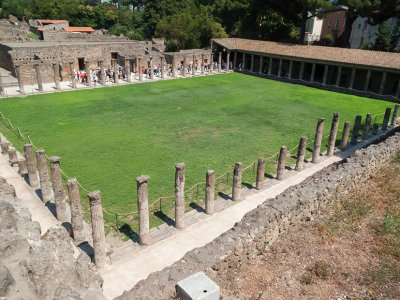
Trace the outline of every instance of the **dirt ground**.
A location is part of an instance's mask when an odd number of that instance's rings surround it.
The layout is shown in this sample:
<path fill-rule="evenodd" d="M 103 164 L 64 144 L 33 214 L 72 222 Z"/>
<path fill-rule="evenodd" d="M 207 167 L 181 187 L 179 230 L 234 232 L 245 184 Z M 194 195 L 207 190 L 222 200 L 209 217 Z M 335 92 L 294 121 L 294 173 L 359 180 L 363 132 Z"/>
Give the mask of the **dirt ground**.
<path fill-rule="evenodd" d="M 271 249 L 259 253 L 254 257 L 253 253 L 247 253 L 243 259 L 233 265 L 229 265 L 229 271 L 225 272 L 218 271 L 219 276 L 215 279 L 221 288 L 222 299 L 400 299 L 400 154 L 391 166 L 386 168 L 363 184 L 355 191 L 334 204 L 319 217 L 304 220 L 299 224 L 291 226 L 289 231 L 281 236 Z"/>

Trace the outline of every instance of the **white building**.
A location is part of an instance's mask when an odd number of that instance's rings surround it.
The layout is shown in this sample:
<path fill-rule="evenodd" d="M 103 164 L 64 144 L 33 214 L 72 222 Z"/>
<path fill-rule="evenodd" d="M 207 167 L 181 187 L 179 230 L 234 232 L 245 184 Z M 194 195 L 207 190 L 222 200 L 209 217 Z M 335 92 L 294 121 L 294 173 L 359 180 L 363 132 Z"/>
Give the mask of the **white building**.
<path fill-rule="evenodd" d="M 372 46 L 375 44 L 376 36 L 378 31 L 379 25 L 372 25 L 368 24 L 368 18 L 358 17 L 354 22 L 351 36 L 350 41 L 350 48 L 359 48 L 364 45 Z M 395 28 L 400 26 L 400 18 L 392 18 L 388 20 L 392 33 L 395 29 Z"/>
<path fill-rule="evenodd" d="M 306 25 L 306 29 L 305 40 L 309 43 L 313 42 L 314 41 L 319 41 L 321 37 L 321 32 L 323 23 L 323 19 L 321 19 L 315 16 L 316 17 L 309 18 L 307 21 Z"/>

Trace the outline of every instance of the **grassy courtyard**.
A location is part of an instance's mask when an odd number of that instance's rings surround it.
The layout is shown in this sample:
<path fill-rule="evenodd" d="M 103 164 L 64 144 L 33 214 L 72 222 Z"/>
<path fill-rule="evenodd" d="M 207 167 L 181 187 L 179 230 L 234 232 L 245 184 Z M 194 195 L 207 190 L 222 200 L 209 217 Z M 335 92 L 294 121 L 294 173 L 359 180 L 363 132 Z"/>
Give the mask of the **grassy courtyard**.
<path fill-rule="evenodd" d="M 238 74 L 228 74 L 189 79 L 174 80 L 125 86 L 49 94 L 0 100 L 0 111 L 22 130 L 23 136 L 29 136 L 37 147 L 45 149 L 48 155 L 62 156 L 61 167 L 70 176 L 76 176 L 82 185 L 89 190 L 99 189 L 102 193 L 103 206 L 112 215 L 104 215 L 109 223 L 115 222 L 115 213 L 127 213 L 136 210 L 136 177 L 142 174 L 149 174 L 149 201 L 153 203 L 159 196 L 174 196 L 174 163 L 182 162 L 186 163 L 186 187 L 189 188 L 198 182 L 204 181 L 207 169 L 214 169 L 217 177 L 232 169 L 236 161 L 242 161 L 245 167 L 261 156 L 270 157 L 283 145 L 293 148 L 303 134 L 313 141 L 317 119 L 325 116 L 325 136 L 329 131 L 333 112 L 341 112 L 339 131 L 343 126 L 344 121 L 354 122 L 355 115 L 360 114 L 365 118 L 366 113 L 381 114 L 388 107 L 394 107 L 393 103 L 335 93 Z M 22 151 L 24 142 L 3 122 L 0 130 Z M 204 185 L 199 185 L 199 191 L 194 188 L 186 201 L 201 203 L 204 193 Z M 163 213 L 173 218 L 173 198 L 162 201 Z M 244 173 L 244 181 L 251 184 L 256 180 L 251 167 Z M 150 221 L 153 226 L 162 222 L 153 214 Z M 135 231 L 135 218 L 121 218 L 130 223 Z M 228 184 L 232 177 L 228 173 L 228 180 L 224 177 L 219 185 Z M 270 160 L 268 171 L 272 172 L 275 161 Z M 152 212 L 161 207 L 157 204 Z M 87 199 L 83 203 L 87 208 Z"/>

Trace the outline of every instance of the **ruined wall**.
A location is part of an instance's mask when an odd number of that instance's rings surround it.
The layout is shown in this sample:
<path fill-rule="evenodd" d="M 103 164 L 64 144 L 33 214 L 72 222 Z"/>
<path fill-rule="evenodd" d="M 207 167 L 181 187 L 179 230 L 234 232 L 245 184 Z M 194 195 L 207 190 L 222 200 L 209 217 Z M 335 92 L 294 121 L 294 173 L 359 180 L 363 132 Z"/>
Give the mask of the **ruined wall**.
<path fill-rule="evenodd" d="M 145 280 L 140 281 L 131 291 L 125 293 L 116 299 L 164 299 L 173 295 L 176 283 L 180 280 L 199 271 L 204 271 L 212 278 L 216 278 L 221 270 L 229 270 L 228 266 L 234 261 L 243 260 L 252 255 L 256 255 L 268 248 L 291 223 L 300 221 L 303 217 L 309 217 L 313 214 L 318 214 L 322 208 L 350 192 L 361 182 L 367 179 L 385 165 L 389 163 L 393 157 L 400 149 L 400 131 L 399 128 L 381 138 L 378 143 L 357 151 L 350 157 L 328 167 L 307 179 L 302 183 L 287 190 L 273 199 L 268 200 L 254 210 L 246 214 L 242 220 L 233 228 L 203 247 L 190 251 L 180 260 L 162 271 L 153 273 Z"/>
<path fill-rule="evenodd" d="M 14 70 L 14 68 L 12 58 L 8 51 L 12 50 L 7 46 L 3 45 L 0 44 L 0 67 L 10 71 L 13 72 Z"/>

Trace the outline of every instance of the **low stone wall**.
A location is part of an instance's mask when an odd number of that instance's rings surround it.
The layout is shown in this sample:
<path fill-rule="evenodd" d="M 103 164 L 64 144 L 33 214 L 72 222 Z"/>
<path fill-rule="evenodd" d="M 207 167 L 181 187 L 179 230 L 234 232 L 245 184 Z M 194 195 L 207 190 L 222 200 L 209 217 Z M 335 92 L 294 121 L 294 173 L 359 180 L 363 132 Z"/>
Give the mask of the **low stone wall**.
<path fill-rule="evenodd" d="M 205 246 L 188 252 L 182 259 L 162 271 L 153 273 L 145 280 L 140 281 L 131 291 L 125 293 L 116 299 L 164 299 L 174 294 L 175 286 L 178 281 L 199 271 L 204 271 L 212 278 L 216 278 L 221 270 L 227 270 L 230 263 L 265 250 L 293 223 L 319 213 L 321 209 L 354 189 L 359 183 L 364 181 L 384 166 L 389 163 L 393 157 L 400 149 L 400 129 L 396 128 L 381 138 L 374 144 L 357 151 L 350 157 L 338 163 L 328 167 L 309 178 L 299 185 L 292 187 L 273 199 L 269 199 L 244 217 L 236 226 Z"/>
<path fill-rule="evenodd" d="M 51 228 L 41 237 L 40 227 L 38 222 L 31 221 L 31 214 L 21 201 L 16 197 L 14 188 L 7 183 L 4 178 L 0 177 L 0 299 L 105 299 L 102 293 L 102 287 L 103 281 L 87 254 L 74 247 L 67 231 L 61 226 Z"/>

